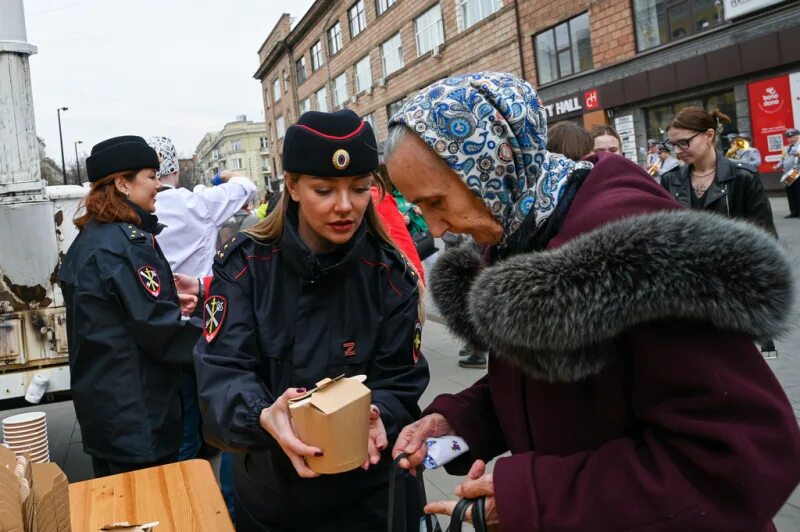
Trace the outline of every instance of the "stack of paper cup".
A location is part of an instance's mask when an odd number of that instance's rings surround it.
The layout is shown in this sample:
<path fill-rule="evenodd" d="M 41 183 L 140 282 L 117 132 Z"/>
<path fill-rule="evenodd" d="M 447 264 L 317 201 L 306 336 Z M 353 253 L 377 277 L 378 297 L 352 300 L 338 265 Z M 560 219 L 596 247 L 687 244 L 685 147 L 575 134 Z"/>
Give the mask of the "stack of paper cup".
<path fill-rule="evenodd" d="M 39 463 L 49 462 L 49 447 L 47 433 L 46 412 L 29 412 L 2 419 L 4 444 L 17 454 L 28 452 L 32 462 Z"/>

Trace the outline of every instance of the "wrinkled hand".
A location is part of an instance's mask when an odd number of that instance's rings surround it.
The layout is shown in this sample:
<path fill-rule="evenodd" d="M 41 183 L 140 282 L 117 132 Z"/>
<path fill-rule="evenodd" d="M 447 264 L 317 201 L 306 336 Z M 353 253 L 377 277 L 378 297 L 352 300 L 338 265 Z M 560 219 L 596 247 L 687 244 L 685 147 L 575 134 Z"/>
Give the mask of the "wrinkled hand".
<path fill-rule="evenodd" d="M 370 415 L 368 441 L 368 457 L 362 466 L 363 470 L 368 470 L 370 465 L 375 465 L 380 461 L 381 453 L 388 445 L 388 441 L 385 428 L 380 416 L 380 411 L 378 407 L 374 405 L 370 405 Z"/>
<path fill-rule="evenodd" d="M 410 470 L 413 474 L 417 466 L 423 462 L 427 452 L 427 446 L 425 442 L 428 438 L 449 435 L 455 435 L 448 422 L 441 414 L 430 414 L 414 423 L 403 428 L 398 437 L 392 452 L 393 459 L 403 452 L 410 455 L 399 462 L 399 467 Z"/>
<path fill-rule="evenodd" d="M 470 470 L 466 479 L 456 487 L 455 493 L 458 497 L 472 499 L 483 496 L 485 500 L 485 518 L 487 526 L 498 525 L 499 520 L 494 493 L 492 474 L 485 473 L 485 463 L 481 460 L 476 460 Z M 430 514 L 442 514 L 451 516 L 458 501 L 439 501 L 425 505 L 424 512 Z M 465 521 L 472 522 L 472 506 L 469 507 L 465 516 Z"/>
<path fill-rule="evenodd" d="M 238 176 L 243 176 L 243 173 L 239 171 L 232 170 L 226 169 L 219 173 L 219 175 L 223 182 L 227 182 L 231 177 Z"/>
<path fill-rule="evenodd" d="M 182 316 L 191 316 L 195 310 L 198 300 L 195 295 L 183 294 L 178 294 L 181 311 Z"/>
<path fill-rule="evenodd" d="M 198 278 L 179 273 L 174 273 L 173 277 L 179 294 L 184 294 L 197 296 L 199 292 Z"/>
<path fill-rule="evenodd" d="M 275 401 L 272 406 L 262 410 L 259 420 L 260 426 L 273 437 L 290 460 L 299 476 L 303 478 L 312 478 L 320 476 L 308 467 L 304 460 L 305 456 L 323 456 L 323 451 L 319 448 L 307 445 L 299 439 L 292 425 L 289 410 L 289 400 L 301 396 L 307 390 L 300 388 L 290 388 Z"/>

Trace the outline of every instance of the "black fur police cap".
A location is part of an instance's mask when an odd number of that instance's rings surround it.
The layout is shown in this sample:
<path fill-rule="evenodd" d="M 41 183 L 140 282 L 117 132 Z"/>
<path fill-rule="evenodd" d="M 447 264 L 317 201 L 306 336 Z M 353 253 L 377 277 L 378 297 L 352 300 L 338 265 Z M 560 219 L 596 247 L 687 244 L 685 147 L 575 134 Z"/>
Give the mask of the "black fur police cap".
<path fill-rule="evenodd" d="M 87 174 L 91 183 L 117 172 L 150 168 L 158 170 L 160 165 L 157 153 L 142 137 L 129 135 L 111 138 L 97 144 L 91 149 L 91 154 L 86 160 Z"/>
<path fill-rule="evenodd" d="M 310 111 L 304 113 L 297 122 L 288 128 L 285 136 L 283 148 L 283 167 L 285 171 L 323 177 L 342 177 L 363 175 L 373 171 L 378 165 L 377 143 L 371 126 L 351 110 L 344 109 L 333 113 Z"/>

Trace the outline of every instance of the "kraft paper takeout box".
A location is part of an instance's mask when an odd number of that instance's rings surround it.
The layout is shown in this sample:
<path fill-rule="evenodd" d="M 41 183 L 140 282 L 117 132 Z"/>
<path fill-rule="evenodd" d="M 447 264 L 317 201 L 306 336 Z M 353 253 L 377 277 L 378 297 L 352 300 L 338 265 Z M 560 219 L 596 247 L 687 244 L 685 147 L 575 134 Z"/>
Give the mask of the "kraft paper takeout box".
<path fill-rule="evenodd" d="M 317 387 L 302 396 L 290 401 L 289 407 L 294 428 L 299 438 L 308 445 L 320 448 L 324 453 L 323 457 L 308 456 L 306 461 L 310 469 L 321 474 L 333 474 L 349 471 L 362 465 L 368 457 L 367 441 L 368 437 L 371 391 L 362 383 L 367 379 L 363 374 L 350 378 L 340 376 L 333 379 L 327 378 L 317 383 Z"/>

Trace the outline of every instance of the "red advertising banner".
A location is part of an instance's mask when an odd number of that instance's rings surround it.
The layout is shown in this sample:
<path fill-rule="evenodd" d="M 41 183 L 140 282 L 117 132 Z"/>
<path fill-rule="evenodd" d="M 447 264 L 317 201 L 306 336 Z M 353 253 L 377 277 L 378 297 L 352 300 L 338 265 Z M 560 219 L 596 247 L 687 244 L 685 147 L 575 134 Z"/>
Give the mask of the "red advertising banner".
<path fill-rule="evenodd" d="M 762 163 L 758 170 L 762 173 L 774 171 L 774 166 L 781 160 L 781 151 L 785 140 L 783 134 L 786 129 L 794 126 L 790 84 L 788 74 L 747 84 L 748 90 L 752 128 L 753 144 L 762 154 Z"/>

